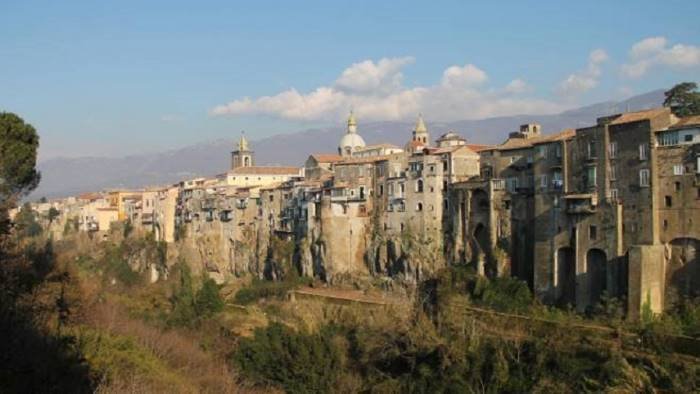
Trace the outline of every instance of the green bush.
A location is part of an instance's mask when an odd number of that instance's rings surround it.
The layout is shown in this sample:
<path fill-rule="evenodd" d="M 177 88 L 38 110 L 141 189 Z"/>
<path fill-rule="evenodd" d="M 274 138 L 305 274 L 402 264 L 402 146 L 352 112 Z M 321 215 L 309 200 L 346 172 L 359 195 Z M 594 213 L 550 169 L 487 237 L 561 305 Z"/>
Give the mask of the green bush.
<path fill-rule="evenodd" d="M 171 300 L 172 309 L 167 319 L 168 324 L 172 326 L 187 326 L 191 327 L 200 324 L 202 320 L 210 317 L 223 310 L 224 302 L 220 294 L 220 287 L 210 278 L 203 278 L 201 286 L 195 293 L 191 271 L 188 265 L 183 262 L 179 262 L 176 268 L 179 272 L 179 285 L 174 291 Z"/>
<path fill-rule="evenodd" d="M 265 329 L 256 329 L 254 338 L 242 339 L 237 350 L 232 354 L 232 359 L 239 368 L 250 378 L 260 383 L 281 385 L 287 393 L 322 393 L 334 391 L 336 379 L 341 371 L 341 352 L 334 342 L 335 330 L 329 326 L 317 334 L 305 333 L 297 333 L 280 323 L 273 323 Z"/>
<path fill-rule="evenodd" d="M 262 299 L 284 299 L 289 291 L 302 286 L 310 284 L 312 279 L 308 278 L 298 277 L 297 278 L 289 279 L 282 281 L 273 281 L 254 279 L 250 286 L 244 287 L 237 291 L 234 297 L 234 303 L 245 305 L 250 304 Z"/>

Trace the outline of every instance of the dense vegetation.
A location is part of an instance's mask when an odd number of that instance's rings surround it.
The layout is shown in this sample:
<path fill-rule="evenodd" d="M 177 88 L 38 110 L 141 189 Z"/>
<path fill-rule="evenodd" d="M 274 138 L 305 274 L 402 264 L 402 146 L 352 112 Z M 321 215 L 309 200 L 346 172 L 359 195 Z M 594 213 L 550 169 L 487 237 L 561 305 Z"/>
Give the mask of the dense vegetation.
<path fill-rule="evenodd" d="M 545 326 L 544 331 L 532 333 L 520 332 L 518 320 L 498 319 L 489 322 L 456 312 L 449 307 L 457 299 L 471 305 L 532 316 L 551 316 L 558 312 L 546 312 L 534 300 L 524 284 L 511 279 L 486 280 L 475 276 L 464 268 L 444 271 L 436 282 L 424 289 L 432 295 L 424 297 L 427 314 L 420 308 L 408 324 L 380 327 L 331 323 L 316 331 L 297 330 L 278 323 L 256 330 L 254 337 L 242 340 L 230 359 L 245 376 L 261 383 L 281 385 L 287 392 L 336 392 L 342 388 L 349 392 L 568 392 L 615 390 L 625 392 L 649 392 L 654 390 L 691 391 L 700 388 L 700 364 L 665 353 L 622 344 L 624 338 L 574 330 L 565 324 L 562 329 Z M 661 321 L 639 327 L 645 332 Z M 558 313 L 561 323 L 573 323 L 563 318 L 564 314 Z M 432 308 L 436 318 L 428 318 Z"/>

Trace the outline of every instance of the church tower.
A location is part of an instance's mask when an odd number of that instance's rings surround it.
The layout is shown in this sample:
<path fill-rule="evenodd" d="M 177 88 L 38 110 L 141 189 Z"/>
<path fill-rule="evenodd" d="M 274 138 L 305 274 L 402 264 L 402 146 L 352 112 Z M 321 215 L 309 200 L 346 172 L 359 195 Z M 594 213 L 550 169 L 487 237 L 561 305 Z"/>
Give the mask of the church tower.
<path fill-rule="evenodd" d="M 346 134 L 342 137 L 338 147 L 338 151 L 339 155 L 346 157 L 350 157 L 356 150 L 362 148 L 366 146 L 364 141 L 362 137 L 358 134 L 357 129 L 357 123 L 353 112 L 351 111 L 348 119 L 347 124 Z"/>
<path fill-rule="evenodd" d="M 412 141 L 415 141 L 427 146 L 430 144 L 430 137 L 426 126 L 423 119 L 422 114 L 419 115 L 416 126 L 413 132 Z"/>
<path fill-rule="evenodd" d="M 254 152 L 250 149 L 249 144 L 245 137 L 245 133 L 242 133 L 239 141 L 237 150 L 232 151 L 231 155 L 232 159 L 231 164 L 231 169 L 242 167 L 250 167 L 254 166 Z"/>

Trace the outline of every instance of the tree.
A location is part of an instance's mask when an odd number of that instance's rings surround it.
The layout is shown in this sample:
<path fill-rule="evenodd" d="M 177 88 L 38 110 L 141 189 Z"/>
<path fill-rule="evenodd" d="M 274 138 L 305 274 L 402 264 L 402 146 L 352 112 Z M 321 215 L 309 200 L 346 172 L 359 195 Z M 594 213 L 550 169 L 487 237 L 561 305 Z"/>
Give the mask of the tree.
<path fill-rule="evenodd" d="M 218 284 L 212 279 L 203 276 L 203 282 L 202 286 L 197 293 L 195 303 L 195 308 L 199 317 L 209 317 L 223 310 L 224 302 L 219 293 L 220 289 Z"/>
<path fill-rule="evenodd" d="M 39 235 L 42 231 L 40 224 L 36 221 L 36 213 L 31 207 L 30 203 L 26 202 L 18 213 L 15 218 L 15 223 L 18 233 L 19 234 L 24 237 L 31 237 Z"/>
<path fill-rule="evenodd" d="M 60 215 L 60 211 L 58 211 L 55 207 L 51 207 L 48 212 L 48 216 L 49 224 L 50 224 Z"/>
<path fill-rule="evenodd" d="M 668 91 L 664 93 L 666 97 L 663 104 L 666 107 L 670 107 L 674 114 L 681 117 L 700 115 L 700 92 L 697 91 L 697 84 L 693 82 L 683 82 L 676 85 Z"/>
<path fill-rule="evenodd" d="M 7 214 L 7 210 L 16 204 L 16 200 L 36 188 L 40 179 L 40 174 L 36 169 L 36 161 L 39 138 L 35 130 L 31 125 L 26 123 L 18 116 L 12 113 L 0 112 L 0 234 L 6 233 L 9 228 L 9 220 Z"/>

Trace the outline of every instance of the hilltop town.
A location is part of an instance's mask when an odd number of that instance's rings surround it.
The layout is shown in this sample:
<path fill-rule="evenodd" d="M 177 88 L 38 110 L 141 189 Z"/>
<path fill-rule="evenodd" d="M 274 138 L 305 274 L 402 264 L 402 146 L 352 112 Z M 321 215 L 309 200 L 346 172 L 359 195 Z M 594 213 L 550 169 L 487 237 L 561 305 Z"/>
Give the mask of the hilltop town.
<path fill-rule="evenodd" d="M 355 114 L 351 113 L 336 152 L 311 153 L 302 167 L 257 166 L 254 149 L 243 134 L 231 156 L 231 168 L 216 177 L 183 180 L 176 184 L 139 190 L 109 190 L 31 205 L 45 219 L 52 208 L 60 213 L 47 224 L 55 240 L 72 228 L 100 240 L 115 223 L 125 223 L 177 247 L 168 248 L 169 262 L 183 256 L 195 269 L 222 283 L 235 276 L 251 276 L 275 280 L 288 264 L 302 276 L 317 278 L 331 285 L 376 278 L 412 285 L 430 277 L 445 266 L 467 264 L 486 277 L 512 276 L 526 281 L 536 297 L 549 304 L 571 305 L 582 312 L 605 296 L 626 299 L 629 316 L 638 316 L 644 308 L 659 313 L 677 296 L 694 294 L 700 284 L 700 116 L 678 118 L 666 107 L 591 119 L 591 126 L 544 135 L 537 123 L 523 125 L 498 146 L 469 143 L 455 131 L 434 138 L 420 115 L 403 148 L 389 144 L 365 145 Z M 152 282 L 168 274 L 168 267 L 150 267 Z"/>

